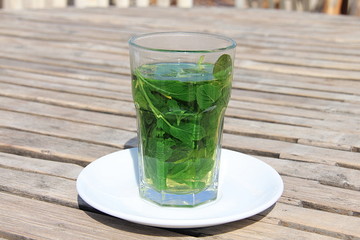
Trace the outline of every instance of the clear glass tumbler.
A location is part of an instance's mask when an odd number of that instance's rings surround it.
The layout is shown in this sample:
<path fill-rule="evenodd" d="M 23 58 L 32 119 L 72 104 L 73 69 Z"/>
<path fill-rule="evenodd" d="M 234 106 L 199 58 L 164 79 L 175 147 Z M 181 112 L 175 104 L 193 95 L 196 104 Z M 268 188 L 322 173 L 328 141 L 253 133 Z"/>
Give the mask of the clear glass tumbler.
<path fill-rule="evenodd" d="M 163 206 L 192 207 L 217 199 L 219 165 L 224 114 L 230 97 L 236 43 L 231 39 L 223 36 L 204 33 L 178 32 L 167 32 L 165 33 L 153 33 L 132 37 L 129 41 L 131 72 L 132 76 L 132 93 L 137 113 L 139 164 L 139 190 L 142 197 Z"/>

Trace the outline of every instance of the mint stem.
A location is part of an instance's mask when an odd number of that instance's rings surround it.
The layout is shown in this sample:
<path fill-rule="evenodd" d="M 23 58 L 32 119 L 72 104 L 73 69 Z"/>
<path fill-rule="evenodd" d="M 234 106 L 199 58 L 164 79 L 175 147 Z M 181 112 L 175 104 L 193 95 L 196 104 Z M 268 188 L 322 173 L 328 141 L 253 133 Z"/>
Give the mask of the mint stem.
<path fill-rule="evenodd" d="M 140 73 L 138 72 L 137 71 L 137 75 L 140 80 L 141 80 L 139 85 L 143 93 L 145 98 L 149 105 L 152 111 L 158 119 L 161 118 L 169 127 L 173 127 L 172 126 L 166 119 L 160 111 L 153 105 L 144 88 L 143 84 L 146 83 L 147 83 L 144 78 L 142 78 Z"/>

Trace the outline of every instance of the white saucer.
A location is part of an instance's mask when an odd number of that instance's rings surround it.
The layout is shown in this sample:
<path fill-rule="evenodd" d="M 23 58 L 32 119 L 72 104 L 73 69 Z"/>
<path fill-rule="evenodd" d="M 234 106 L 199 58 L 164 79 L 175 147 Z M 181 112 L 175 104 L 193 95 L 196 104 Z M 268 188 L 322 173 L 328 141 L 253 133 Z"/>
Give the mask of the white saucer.
<path fill-rule="evenodd" d="M 270 166 L 255 158 L 238 152 L 222 149 L 220 168 L 219 195 L 217 201 L 191 208 L 162 207 L 147 201 L 139 197 L 136 166 L 137 158 L 137 149 L 133 148 L 112 153 L 96 160 L 83 169 L 77 180 L 77 190 L 81 198 L 93 207 L 107 214 L 133 222 L 151 226 L 171 228 L 190 228 L 211 226 L 231 222 L 249 217 L 265 210 L 274 204 L 279 198 L 283 191 L 283 181 L 277 172 Z"/>

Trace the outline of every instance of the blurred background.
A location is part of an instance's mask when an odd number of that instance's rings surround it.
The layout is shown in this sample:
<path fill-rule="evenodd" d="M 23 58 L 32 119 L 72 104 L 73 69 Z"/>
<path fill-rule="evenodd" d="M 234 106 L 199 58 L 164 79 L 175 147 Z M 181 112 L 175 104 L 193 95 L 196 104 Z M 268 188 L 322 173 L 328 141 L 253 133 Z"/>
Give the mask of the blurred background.
<path fill-rule="evenodd" d="M 304 11 L 322 13 L 336 15 L 340 14 L 347 15 L 360 16 L 360 0 L 0 0 L 0 8 L 5 9 L 27 9 L 46 8 L 77 7 L 81 8 L 90 7 L 147 7 L 151 6 L 168 7 L 175 6 L 183 8 L 200 7 L 215 7 L 213 6 L 223 7 L 254 8 L 282 9 L 288 11 Z"/>

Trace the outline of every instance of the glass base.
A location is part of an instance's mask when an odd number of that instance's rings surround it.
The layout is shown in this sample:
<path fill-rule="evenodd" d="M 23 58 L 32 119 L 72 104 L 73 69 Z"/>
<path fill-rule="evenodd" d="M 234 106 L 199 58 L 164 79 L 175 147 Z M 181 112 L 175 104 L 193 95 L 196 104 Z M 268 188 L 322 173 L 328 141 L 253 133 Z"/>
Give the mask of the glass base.
<path fill-rule="evenodd" d="M 163 191 L 159 192 L 145 185 L 140 187 L 140 195 L 142 198 L 157 204 L 161 206 L 182 207 L 194 207 L 206 203 L 213 201 L 217 198 L 217 189 L 213 186 L 209 187 L 203 191 L 195 193 L 185 194 L 178 194 L 168 193 Z"/>

